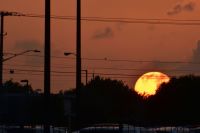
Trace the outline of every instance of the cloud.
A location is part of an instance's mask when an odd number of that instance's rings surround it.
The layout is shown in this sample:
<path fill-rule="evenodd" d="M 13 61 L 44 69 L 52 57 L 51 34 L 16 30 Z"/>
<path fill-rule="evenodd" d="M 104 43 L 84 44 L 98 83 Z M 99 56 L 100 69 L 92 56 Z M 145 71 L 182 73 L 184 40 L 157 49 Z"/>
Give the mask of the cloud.
<path fill-rule="evenodd" d="M 195 9 L 195 5 L 197 5 L 193 2 L 190 2 L 184 6 L 183 9 L 186 11 L 193 11 Z"/>
<path fill-rule="evenodd" d="M 185 11 L 186 12 L 191 12 L 195 10 L 196 3 L 193 1 L 188 1 L 186 2 L 182 2 L 175 5 L 172 9 L 173 10 L 171 10 L 168 12 L 166 13 L 169 15 L 176 15 L 180 13 Z"/>
<path fill-rule="evenodd" d="M 38 41 L 32 40 L 24 40 L 20 41 L 17 41 L 13 49 L 18 53 L 28 50 L 34 50 L 36 49 L 42 52 L 38 53 L 36 54 L 38 55 L 42 55 L 43 53 L 43 45 L 41 45 Z M 40 57 L 29 56 L 28 55 L 25 59 L 26 64 L 32 64 L 34 65 L 39 64 L 43 64 L 44 60 L 44 59 Z"/>
<path fill-rule="evenodd" d="M 137 73 L 140 75 L 147 72 L 152 71 L 159 71 L 165 73 L 170 76 L 175 76 L 188 75 L 192 74 L 199 75 L 200 73 L 200 40 L 197 42 L 197 46 L 193 51 L 193 52 L 191 56 L 187 61 L 183 61 L 184 62 L 182 63 L 173 63 L 166 61 L 160 60 L 162 61 L 156 60 L 150 63 L 144 64 L 146 65 L 139 67 L 143 69 L 144 70 L 139 72 L 141 73 Z M 183 62 L 181 61 L 179 60 L 174 60 L 175 62 L 178 61 Z"/>
<path fill-rule="evenodd" d="M 200 72 L 199 64 L 200 62 L 200 40 L 198 40 L 197 45 L 197 46 L 193 51 L 193 53 L 191 57 L 188 62 L 192 62 L 194 63 L 180 64 L 178 68 L 178 69 L 183 70 L 188 70 L 184 72 L 187 74 L 199 74 Z"/>
<path fill-rule="evenodd" d="M 187 64 L 189 65 L 185 66 L 187 70 L 188 69 L 192 71 L 189 73 L 195 74 L 199 74 L 200 72 L 199 64 L 200 62 L 200 40 L 197 41 L 197 46 L 193 51 L 193 53 L 189 62 L 195 62 L 192 64 Z"/>
<path fill-rule="evenodd" d="M 42 45 L 38 42 L 34 40 L 25 40 L 21 41 L 17 41 L 14 47 L 16 50 L 30 50 L 35 49 L 42 50 Z"/>
<path fill-rule="evenodd" d="M 114 32 L 112 28 L 111 27 L 107 27 L 103 29 L 95 32 L 92 38 L 95 39 L 101 39 L 110 38 L 114 36 Z"/>

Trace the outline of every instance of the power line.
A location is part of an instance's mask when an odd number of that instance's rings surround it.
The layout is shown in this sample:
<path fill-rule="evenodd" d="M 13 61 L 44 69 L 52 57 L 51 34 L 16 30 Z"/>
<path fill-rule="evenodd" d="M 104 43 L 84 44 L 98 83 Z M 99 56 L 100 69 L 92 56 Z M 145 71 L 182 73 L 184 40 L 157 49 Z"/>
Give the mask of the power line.
<path fill-rule="evenodd" d="M 16 66 L 17 67 L 27 67 L 38 68 L 42 68 L 45 66 L 41 65 L 34 65 L 20 64 L 4 64 L 4 66 L 12 67 Z M 51 67 L 56 68 L 75 68 L 75 66 L 62 66 L 54 65 Z"/>
<path fill-rule="evenodd" d="M 114 76 L 116 75 L 110 75 L 109 77 L 109 74 L 96 73 L 94 74 L 105 78 L 109 78 L 124 79 L 137 79 L 142 75 L 134 75 L 130 76 L 126 75 L 122 76 L 124 75 L 118 75 Z M 43 74 L 31 73 L 23 73 L 17 72 L 13 74 L 16 75 L 24 75 L 39 76 L 43 76 Z M 74 75 L 66 75 L 66 74 L 64 75 L 52 74 L 53 78 L 54 76 L 57 77 L 75 77 L 75 73 Z M 163 79 L 167 77 L 157 76 L 159 77 L 149 77 L 152 79 L 161 78 Z M 92 75 L 88 75 L 89 79 L 90 78 L 94 77 Z M 4 72 L 5 75 L 10 75 L 12 74 L 6 73 Z M 82 78 L 85 78 L 84 74 L 83 76 L 82 74 Z"/>
<path fill-rule="evenodd" d="M 186 20 L 170 19 L 145 19 L 129 18 L 114 18 L 98 17 L 83 17 L 80 19 L 84 21 L 103 22 L 113 22 L 130 23 L 149 24 L 153 24 L 176 25 L 196 25 L 196 26 L 200 25 L 200 23 L 198 19 L 190 20 L 184 19 Z M 51 17 L 52 19 L 69 20 L 76 20 L 76 17 L 72 16 L 62 16 L 52 15 Z M 34 14 L 24 14 L 19 16 L 24 17 L 40 18 L 44 18 L 44 15 Z"/>
<path fill-rule="evenodd" d="M 4 68 L 4 70 L 6 70 L 10 71 L 11 70 L 25 72 L 33 72 L 42 73 L 45 71 L 43 70 L 38 70 L 34 69 L 36 70 L 30 69 L 12 69 Z M 57 71 L 50 71 L 53 73 L 58 73 L 65 74 L 68 73 L 66 74 L 70 73 L 74 73 L 76 72 L 71 72 Z"/>
<path fill-rule="evenodd" d="M 141 20 L 156 21 L 198 21 L 196 22 L 200 21 L 200 19 L 177 19 L 161 18 L 162 19 L 154 18 L 132 18 L 128 17 L 130 18 L 120 17 L 80 17 L 83 19 L 96 19 L 111 20 Z M 51 18 L 58 19 L 74 19 L 77 17 L 75 16 L 65 16 L 51 15 Z M 43 18 L 46 16 L 39 14 L 24 14 L 20 16 L 27 17 L 39 17 Z"/>
<path fill-rule="evenodd" d="M 135 77 L 139 77 L 142 75 L 134 75 L 130 74 L 118 73 L 95 73 L 95 75 L 110 76 L 122 76 Z M 45 71 L 41 70 L 37 70 L 25 69 L 13 69 L 14 71 L 25 72 L 42 73 Z M 72 72 L 58 71 L 51 71 L 52 73 L 63 74 L 74 74 L 77 72 Z M 11 69 L 4 68 L 6 69 L 3 70 L 7 70 L 10 71 Z M 163 78 L 162 77 L 162 76 L 158 76 L 158 78 Z M 87 74 L 91 75 L 94 73 L 89 73 Z M 153 77 L 157 78 L 156 76 Z"/>
<path fill-rule="evenodd" d="M 43 76 L 43 74 L 39 73 L 35 73 L 27 72 L 29 73 L 20 72 L 16 72 L 13 74 L 8 73 L 4 72 L 4 74 L 9 75 L 16 75 L 14 74 L 21 75 L 25 75 L 38 76 Z M 64 74 L 66 75 L 52 74 L 52 76 L 63 77 L 67 76 L 66 77 L 68 76 L 71 77 L 76 75 L 72 75 L 66 74 L 68 75 Z"/>
<path fill-rule="evenodd" d="M 200 65 L 200 62 L 184 61 L 162 61 L 146 60 L 136 60 L 122 59 L 118 59 L 102 58 L 86 58 L 86 57 L 84 58 L 83 56 L 82 60 L 93 61 L 100 61 L 115 62 L 122 62 L 137 63 L 155 63 L 170 64 L 189 64 Z M 71 57 L 55 56 L 51 56 L 52 58 L 63 59 L 67 59 L 65 60 L 70 59 L 75 60 L 75 58 Z M 23 55 L 21 56 L 26 56 L 37 57 L 44 58 L 44 56 L 42 55 L 34 55 L 28 54 L 30 55 Z"/>
<path fill-rule="evenodd" d="M 132 77 L 128 76 L 110 76 L 108 77 L 103 77 L 106 78 L 114 78 L 119 79 L 117 78 L 122 79 L 138 79 L 138 75 L 137 77 L 135 76 Z M 13 74 L 16 75 L 20 76 L 18 75 L 24 75 L 39 76 L 43 76 L 43 74 L 28 73 L 16 72 L 18 73 Z M 52 74 L 53 77 L 75 77 L 75 73 L 74 75 L 64 75 Z M 93 78 L 93 76 L 92 75 L 88 75 L 89 78 Z M 11 74 L 4 72 L 5 75 L 11 75 Z M 83 78 L 86 78 L 84 77 L 86 76 L 82 75 Z M 25 76 L 21 76 L 23 77 Z M 17 78 L 19 78 L 18 76 Z"/>
<path fill-rule="evenodd" d="M 115 70 L 119 71 L 117 70 L 126 71 L 154 71 L 152 70 L 161 71 L 165 71 L 180 72 L 193 72 L 200 71 L 200 69 L 196 70 L 188 69 L 149 69 L 133 68 L 125 68 L 109 67 L 85 67 L 89 70 Z M 15 66 L 16 67 L 25 67 L 38 68 L 42 68 L 45 66 L 39 65 L 34 65 L 18 64 L 6 64 L 3 66 L 11 67 Z M 60 68 L 71 69 L 75 69 L 75 66 L 51 66 L 54 68 Z"/>

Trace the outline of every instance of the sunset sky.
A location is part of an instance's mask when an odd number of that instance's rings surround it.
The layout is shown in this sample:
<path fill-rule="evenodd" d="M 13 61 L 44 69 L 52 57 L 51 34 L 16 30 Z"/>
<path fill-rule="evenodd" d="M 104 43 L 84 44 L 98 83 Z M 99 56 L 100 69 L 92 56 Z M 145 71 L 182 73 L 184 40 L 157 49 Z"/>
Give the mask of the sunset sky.
<path fill-rule="evenodd" d="M 130 86 L 134 86 L 135 80 L 141 75 L 148 71 L 161 71 L 170 76 L 197 73 L 199 67 L 197 64 L 171 63 L 160 63 L 163 62 L 171 62 L 175 61 L 186 62 L 198 61 L 200 58 L 200 44 L 198 49 L 197 43 L 200 38 L 200 25 L 181 25 L 141 24 L 117 22 L 94 22 L 82 21 L 82 57 L 92 59 L 108 59 L 106 60 L 83 60 L 82 69 L 87 69 L 89 73 L 120 74 L 118 75 L 102 75 L 102 76 L 115 78 L 123 81 Z M 200 12 L 200 0 L 82 0 L 82 17 L 122 18 L 155 19 L 159 19 L 198 20 Z M 8 52 L 15 53 L 30 49 L 37 49 L 42 51 L 39 55 L 43 55 L 44 39 L 44 18 L 6 17 L 5 22 L 5 31 L 8 35 L 4 39 L 4 53 Z M 76 52 L 75 35 L 76 29 L 75 20 L 58 20 L 52 19 L 52 57 L 52 71 L 67 72 L 75 72 L 75 61 L 73 55 L 66 57 L 62 54 L 66 51 L 71 52 Z M 43 73 L 39 72 L 21 71 L 24 70 L 43 70 L 43 58 L 32 56 L 21 56 L 4 63 L 4 81 L 12 78 L 15 81 L 19 81 L 22 79 L 28 79 L 33 87 L 43 89 Z M 0 0 L 0 10 L 7 11 L 12 11 L 27 14 L 44 14 L 44 0 Z M 75 77 L 74 73 L 52 73 L 52 92 L 56 92 L 62 89 L 73 88 L 75 85 Z M 52 0 L 52 15 L 65 16 L 75 16 L 76 12 L 76 0 Z M 149 62 L 111 61 L 110 61 L 109 60 L 122 60 L 151 61 Z M 9 69 L 14 69 L 16 74 L 9 74 Z M 83 72 L 83 83 L 85 83 L 85 78 Z M 32 52 L 26 55 L 33 55 Z M 120 69 L 130 69 L 128 70 L 118 70 Z M 89 80 L 93 74 L 90 74 Z"/>

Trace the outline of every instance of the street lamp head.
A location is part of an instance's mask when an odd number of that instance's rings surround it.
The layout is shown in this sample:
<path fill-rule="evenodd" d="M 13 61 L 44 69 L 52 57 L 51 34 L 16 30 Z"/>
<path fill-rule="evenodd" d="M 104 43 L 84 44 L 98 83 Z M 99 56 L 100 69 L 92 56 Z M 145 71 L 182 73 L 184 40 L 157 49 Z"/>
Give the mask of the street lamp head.
<path fill-rule="evenodd" d="M 21 80 L 21 82 L 28 82 L 28 80 Z"/>
<path fill-rule="evenodd" d="M 12 68 L 10 71 L 10 74 L 14 74 L 14 70 Z"/>
<path fill-rule="evenodd" d="M 29 81 L 26 79 L 20 81 L 23 83 L 26 83 L 27 88 L 28 87 Z"/>
<path fill-rule="evenodd" d="M 40 52 L 40 51 L 36 49 L 34 50 L 32 51 L 38 53 Z"/>
<path fill-rule="evenodd" d="M 75 53 L 68 52 L 64 52 L 65 57 L 66 56 L 73 55 L 77 56 L 76 55 Z"/>

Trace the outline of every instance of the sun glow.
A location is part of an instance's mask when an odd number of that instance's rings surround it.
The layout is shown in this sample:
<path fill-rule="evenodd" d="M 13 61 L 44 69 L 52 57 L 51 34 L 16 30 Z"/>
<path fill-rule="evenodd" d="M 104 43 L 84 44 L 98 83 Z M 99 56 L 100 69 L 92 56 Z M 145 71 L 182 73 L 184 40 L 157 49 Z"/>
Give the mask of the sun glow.
<path fill-rule="evenodd" d="M 134 88 L 137 93 L 145 97 L 152 96 L 150 95 L 155 95 L 157 90 L 160 86 L 162 83 L 166 83 L 169 82 L 170 78 L 167 75 L 160 72 L 149 72 L 144 74 L 137 80 L 137 81 L 135 85 L 135 88 Z"/>

